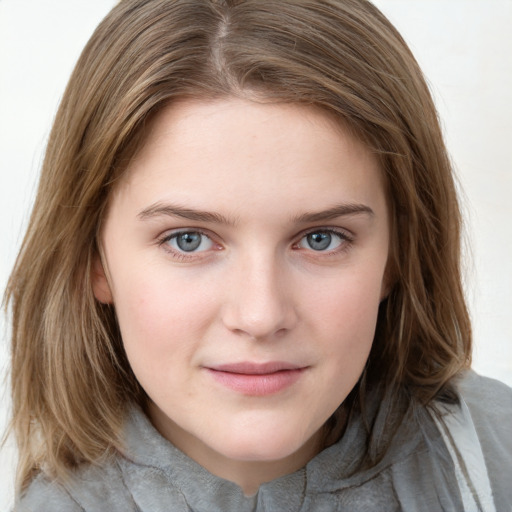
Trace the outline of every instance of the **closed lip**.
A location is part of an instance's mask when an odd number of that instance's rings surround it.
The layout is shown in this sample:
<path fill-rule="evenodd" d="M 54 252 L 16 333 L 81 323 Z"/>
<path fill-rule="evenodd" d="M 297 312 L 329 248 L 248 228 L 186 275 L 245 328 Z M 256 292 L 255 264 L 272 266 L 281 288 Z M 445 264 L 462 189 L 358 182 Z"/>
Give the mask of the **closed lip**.
<path fill-rule="evenodd" d="M 279 361 L 274 361 L 270 362 L 261 363 L 251 362 L 242 362 L 230 363 L 208 366 L 206 368 L 214 371 L 238 374 L 247 375 L 266 375 L 278 372 L 285 371 L 305 369 L 308 366 L 304 366 L 292 363 Z"/>
<path fill-rule="evenodd" d="M 303 373 L 307 370 L 308 366 L 303 366 L 286 362 L 274 361 L 264 363 L 246 362 L 242 362 L 223 364 L 204 367 L 215 381 L 222 386 L 231 390 L 237 393 L 249 396 L 258 397 L 277 394 L 294 385 L 300 378 Z"/>

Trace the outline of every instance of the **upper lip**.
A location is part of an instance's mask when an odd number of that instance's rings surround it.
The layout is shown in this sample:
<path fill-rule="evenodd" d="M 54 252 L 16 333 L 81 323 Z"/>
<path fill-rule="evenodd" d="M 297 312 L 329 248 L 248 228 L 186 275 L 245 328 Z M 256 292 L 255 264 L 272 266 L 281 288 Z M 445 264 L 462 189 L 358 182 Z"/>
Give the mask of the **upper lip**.
<path fill-rule="evenodd" d="M 253 375 L 261 375 L 275 373 L 281 371 L 302 369 L 304 366 L 299 365 L 287 362 L 277 361 L 263 363 L 247 362 L 230 363 L 208 366 L 207 368 L 211 370 L 230 373 Z"/>

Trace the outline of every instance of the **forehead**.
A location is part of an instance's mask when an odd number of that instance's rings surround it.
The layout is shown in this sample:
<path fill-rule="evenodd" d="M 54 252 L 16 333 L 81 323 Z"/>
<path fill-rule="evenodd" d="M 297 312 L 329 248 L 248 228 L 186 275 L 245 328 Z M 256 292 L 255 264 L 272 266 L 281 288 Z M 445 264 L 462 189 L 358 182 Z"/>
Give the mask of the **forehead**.
<path fill-rule="evenodd" d="M 141 149 L 130 163 L 118 189 L 122 190 L 133 189 L 148 202 L 160 196 L 159 200 L 172 195 L 172 200 L 185 203 L 200 199 L 203 207 L 213 208 L 245 205 L 262 206 L 264 200 L 276 202 L 293 199 L 303 200 L 305 209 L 345 201 L 368 202 L 383 190 L 383 178 L 376 157 L 341 124 L 318 108 L 295 104 L 260 103 L 241 99 L 223 99 L 209 102 L 183 101 L 172 104 L 161 111 L 149 125 Z"/>

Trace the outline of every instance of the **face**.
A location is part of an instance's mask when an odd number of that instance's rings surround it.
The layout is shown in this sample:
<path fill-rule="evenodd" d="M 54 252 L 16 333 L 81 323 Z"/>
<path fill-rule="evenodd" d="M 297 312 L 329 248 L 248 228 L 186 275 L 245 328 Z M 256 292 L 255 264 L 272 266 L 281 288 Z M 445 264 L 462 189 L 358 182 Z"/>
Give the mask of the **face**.
<path fill-rule="evenodd" d="M 149 415 L 157 429 L 175 445 L 215 474 L 243 483 L 244 470 L 270 464 L 277 472 L 274 476 L 298 469 L 317 453 L 321 427 L 348 395 L 362 373 L 372 344 L 379 304 L 385 294 L 384 278 L 389 242 L 388 212 L 382 174 L 373 155 L 322 112 L 306 106 L 256 103 L 228 98 L 208 103 L 184 102 L 169 107 L 155 119 L 145 145 L 130 165 L 112 197 L 102 236 L 104 266 L 98 262 L 93 280 L 97 299 L 114 303 L 126 352 L 134 373 L 150 398 Z"/>

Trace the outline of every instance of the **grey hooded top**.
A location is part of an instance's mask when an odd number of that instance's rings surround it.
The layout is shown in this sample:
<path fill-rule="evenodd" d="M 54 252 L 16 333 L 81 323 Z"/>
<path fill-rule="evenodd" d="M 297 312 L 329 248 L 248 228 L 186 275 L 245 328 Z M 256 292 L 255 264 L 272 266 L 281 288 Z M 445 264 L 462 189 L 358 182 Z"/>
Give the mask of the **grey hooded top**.
<path fill-rule="evenodd" d="M 446 406 L 446 417 L 440 421 L 423 408 L 411 408 L 407 413 L 383 458 L 371 469 L 359 470 L 360 463 L 366 451 L 367 441 L 359 416 L 351 419 L 341 440 L 320 453 L 299 471 L 262 485 L 254 496 L 246 497 L 237 485 L 213 475 L 178 450 L 158 433 L 140 410 L 133 409 L 126 424 L 126 451 L 104 467 L 85 466 L 77 470 L 70 481 L 65 484 L 52 483 L 42 473 L 33 481 L 14 510 L 22 512 L 73 512 L 77 511 L 140 512 L 297 512 L 372 511 L 379 512 L 404 511 L 408 512 L 459 511 L 512 512 L 512 389 L 496 381 L 469 372 L 458 385 L 462 406 Z"/>

